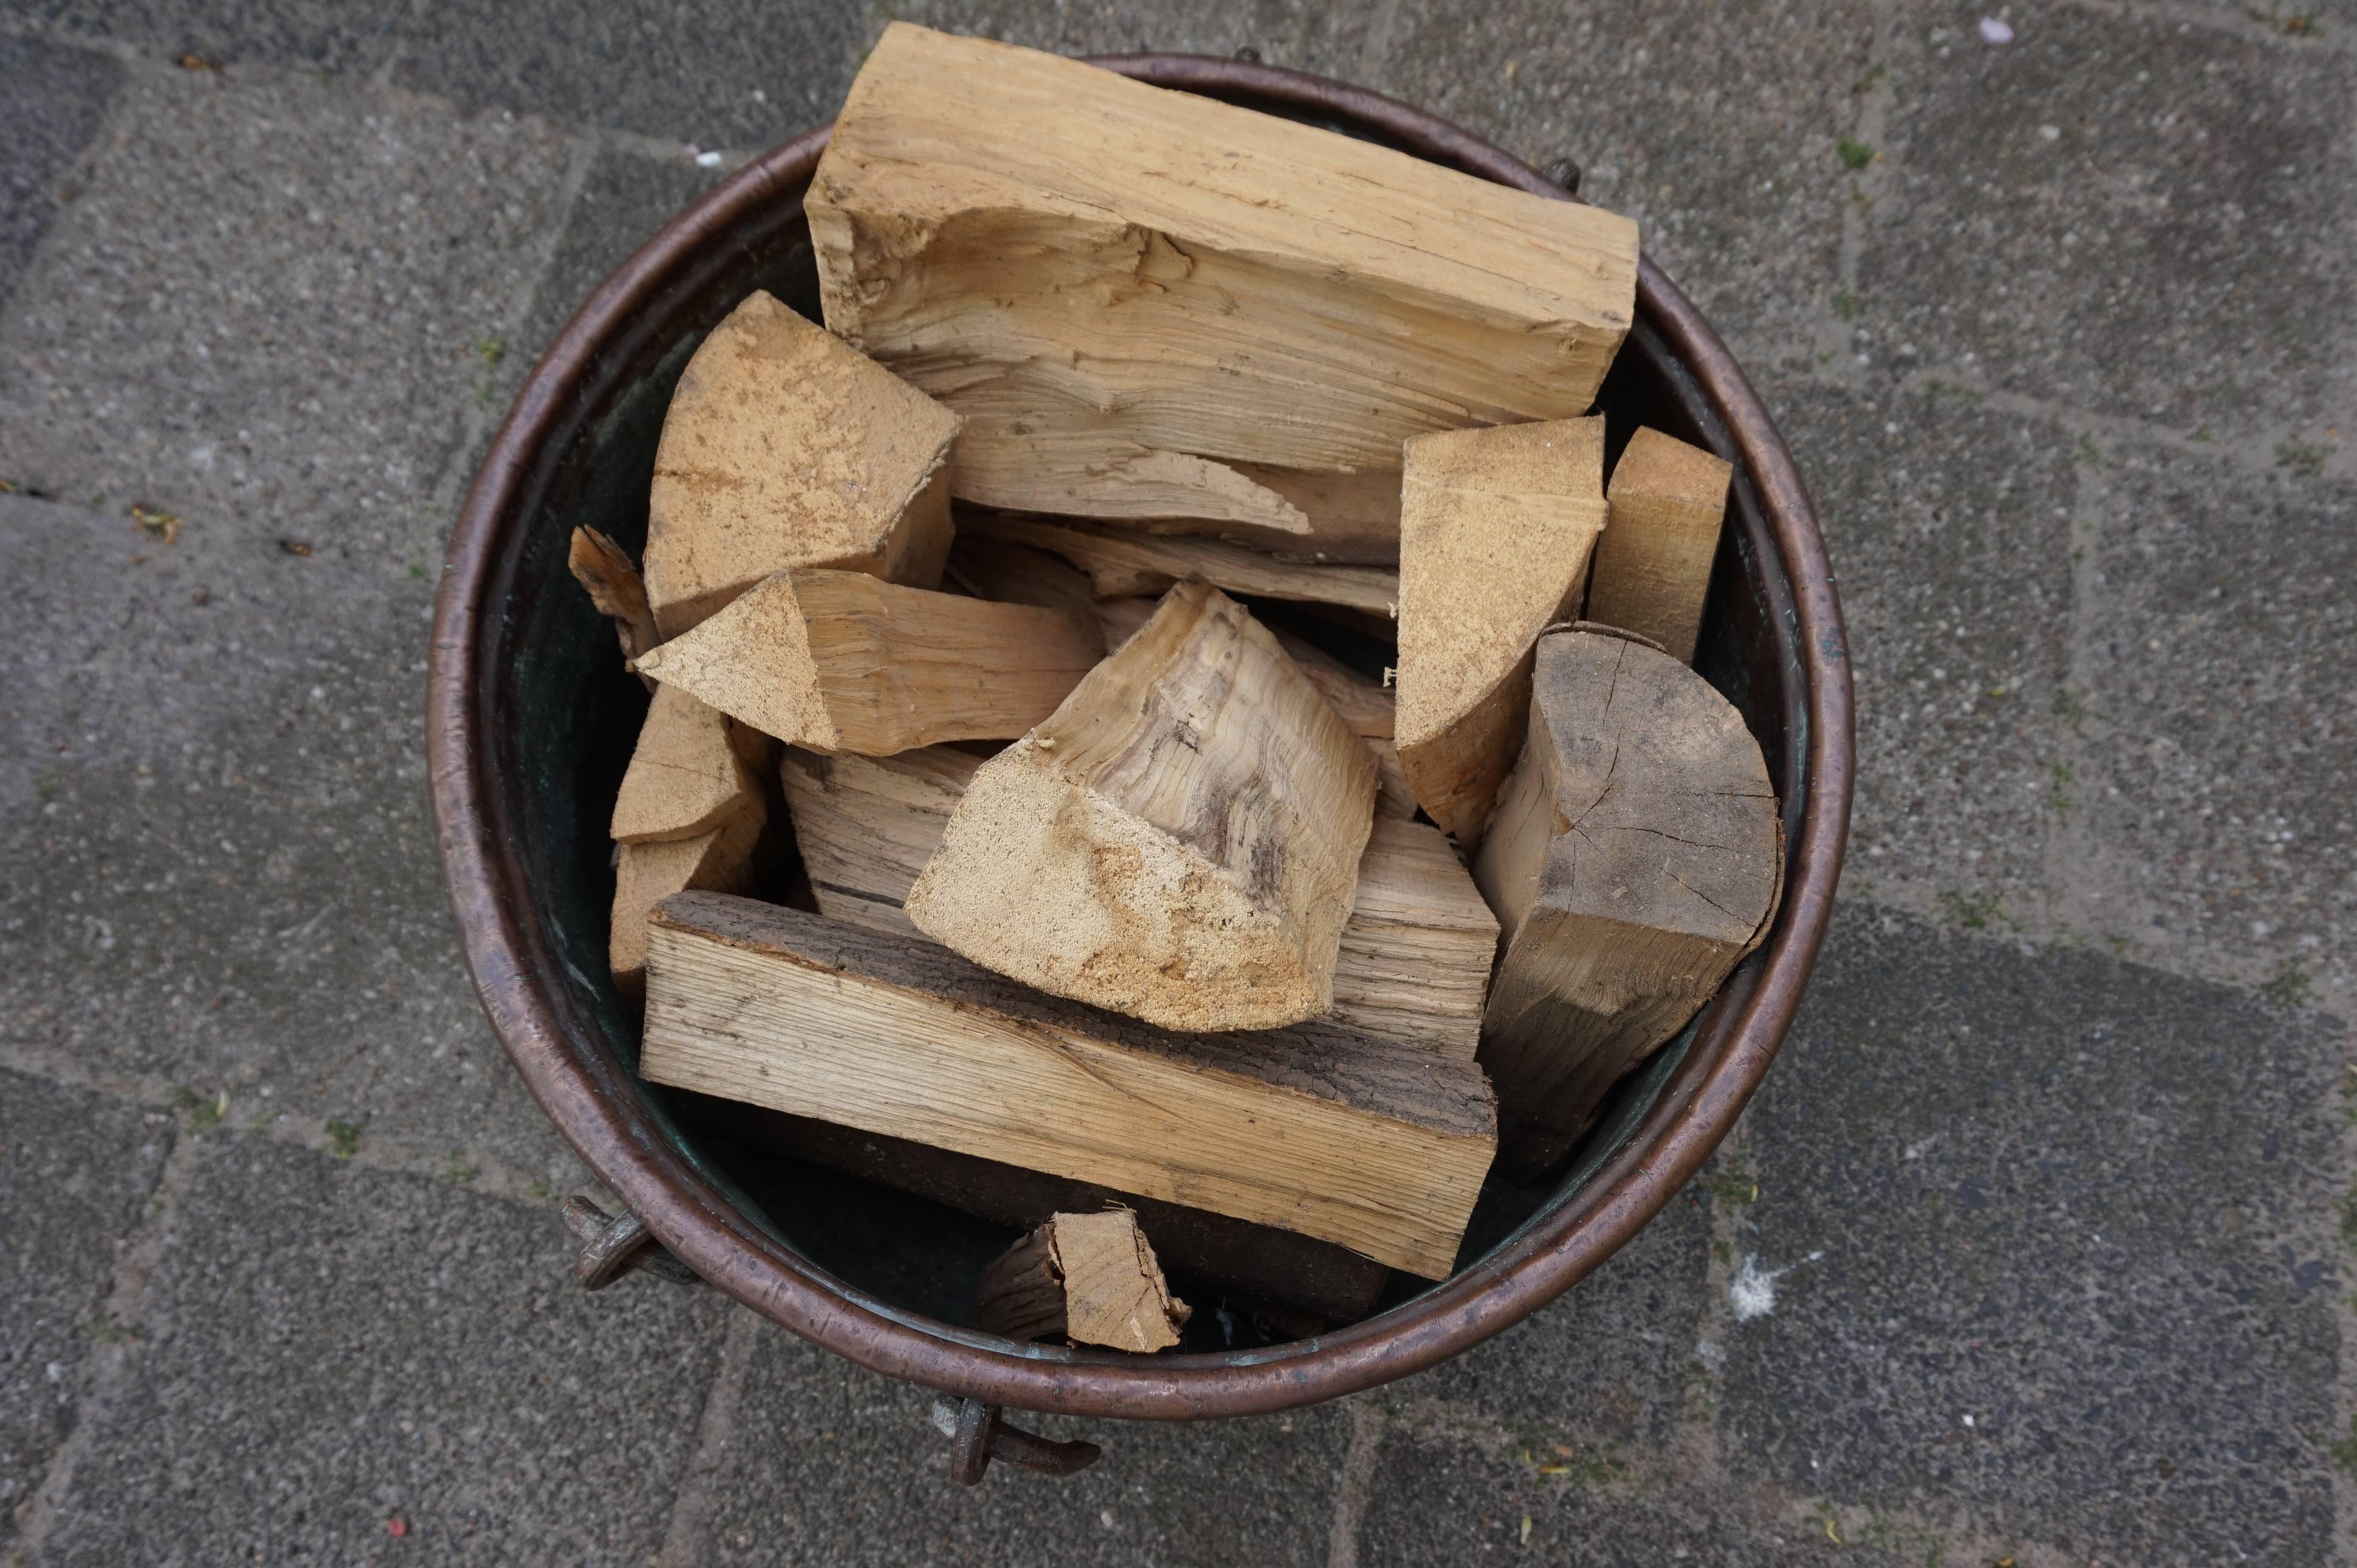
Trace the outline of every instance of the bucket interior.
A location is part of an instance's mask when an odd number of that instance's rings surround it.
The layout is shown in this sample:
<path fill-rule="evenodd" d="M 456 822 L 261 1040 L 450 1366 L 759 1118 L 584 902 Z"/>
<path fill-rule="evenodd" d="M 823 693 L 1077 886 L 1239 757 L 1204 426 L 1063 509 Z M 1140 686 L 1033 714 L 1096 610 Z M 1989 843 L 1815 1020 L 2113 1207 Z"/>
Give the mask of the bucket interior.
<path fill-rule="evenodd" d="M 609 332 L 587 361 L 551 439 L 539 449 L 503 543 L 493 602 L 502 607 L 481 676 L 497 753 L 496 789 L 533 906 L 525 915 L 554 958 L 566 1009 L 624 1067 L 636 1068 L 638 1014 L 611 986 L 606 960 L 613 875 L 607 823 L 648 699 L 623 667 L 613 633 L 570 576 L 565 561 L 571 530 L 587 524 L 640 553 L 656 445 L 673 385 L 701 338 L 750 291 L 760 287 L 817 321 L 817 279 L 797 188 L 781 191 L 677 270 L 644 309 Z M 894 1317 L 971 1327 L 977 1278 L 1017 1230 L 796 1156 L 790 1136 L 756 1131 L 701 1097 L 640 1083 L 651 1123 L 761 1228 L 864 1303 Z M 1761 745 L 1783 809 L 1787 846 L 1797 839 L 1803 712 L 1789 585 L 1733 445 L 1691 380 L 1641 317 L 1598 397 L 1608 422 L 1608 464 L 1641 423 L 1719 452 L 1738 465 L 1695 667 L 1737 706 Z M 1702 1018 L 1620 1084 L 1597 1128 L 1555 1172 L 1528 1187 L 1491 1177 L 1458 1255 L 1459 1272 L 1570 1196 L 1638 1126 L 1696 1035 Z M 1286 1342 L 1318 1326 L 1265 1304 L 1234 1300 L 1179 1274 L 1173 1288 L 1198 1307 L 1182 1350 L 1217 1353 Z M 1253 607 L 1372 674 L 1388 660 L 1387 647 L 1281 605 Z M 797 881 L 798 862 L 783 811 L 761 851 L 762 886 L 774 897 Z M 1411 1301 L 1431 1285 L 1394 1270 L 1377 1312 Z M 1755 952 L 1730 986 L 1763 961 Z"/>

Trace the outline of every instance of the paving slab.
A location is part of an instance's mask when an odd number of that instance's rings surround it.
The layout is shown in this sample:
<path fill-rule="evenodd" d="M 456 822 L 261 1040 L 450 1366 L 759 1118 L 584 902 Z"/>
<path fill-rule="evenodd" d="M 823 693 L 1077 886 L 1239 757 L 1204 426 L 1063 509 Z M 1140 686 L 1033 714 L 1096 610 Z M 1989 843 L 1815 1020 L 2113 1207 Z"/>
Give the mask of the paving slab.
<path fill-rule="evenodd" d="M 1591 1446 L 1669 1446 L 1681 1430 L 1688 1373 L 1706 1307 L 1711 1225 L 1706 1197 L 1698 1187 L 1679 1196 L 1601 1268 L 1566 1296 L 1505 1334 L 1437 1368 L 1386 1387 L 1387 1402 L 1441 1401 L 1457 1412 L 1491 1420 L 1543 1445 L 1567 1441 Z"/>
<path fill-rule="evenodd" d="M 10 298 L 60 204 L 79 194 L 68 173 L 99 131 L 123 73 L 119 63 L 100 54 L 26 38 L 0 38 L 0 80 L 8 82 L 8 91 L 0 97 L 0 142 L 11 150 L 0 171 L 0 316 L 4 316 Z"/>
<path fill-rule="evenodd" d="M 1760 1192 L 1738 1233 L 1734 1314 L 1726 1333 L 1717 1435 L 1733 1477 L 1867 1509 L 1901 1509 L 1931 1499 L 2052 1546 L 2071 1561 L 2320 1563 L 2332 1556 L 2337 1299 L 2349 1288 L 2331 1206 L 2346 1185 L 2333 1090 L 2342 1073 L 2338 1026 L 2270 1009 L 2248 993 L 2058 946 L 2029 957 L 2017 943 L 1946 932 L 1913 917 L 1853 904 L 1842 908 L 1792 1034 L 1746 1119 Z"/>
<path fill-rule="evenodd" d="M 1950 390 L 1846 390 L 1801 380 L 1770 381 L 1762 392 L 1813 496 L 1842 599 L 1857 696 L 1858 767 L 1846 890 L 1995 929 L 2045 908 L 2050 842 L 2067 804 L 2081 798 L 2065 712 L 2073 596 L 2073 518 L 2080 496 L 2073 439 L 2051 420 L 1987 409 L 1975 393 Z"/>
<path fill-rule="evenodd" d="M 285 73 L 229 76 L 142 67 L 125 82 L 109 140 L 22 286 L 0 348 L 0 475 L 86 505 L 145 502 L 185 517 L 192 530 L 236 527 L 244 537 L 336 538 L 402 569 L 437 556 L 444 519 L 429 502 L 467 413 L 483 405 L 489 369 L 530 298 L 561 217 L 571 149 L 548 127 Z"/>
<path fill-rule="evenodd" d="M 204 68 L 231 69 L 252 64 L 298 66 L 318 70 L 363 75 L 381 68 L 394 48 L 407 6 L 387 0 L 359 5 L 329 0 L 52 0 L 53 28 L 63 37 L 102 39 L 174 62 L 191 57 Z"/>
<path fill-rule="evenodd" d="M 8 1176 L 0 1185 L 0 1230 L 9 1240 L 0 1258 L 0 1552 L 5 1552 L 18 1536 L 17 1510 L 38 1487 L 76 1418 L 76 1401 L 87 1387 L 89 1353 L 112 1331 L 103 1313 L 121 1247 L 135 1232 L 160 1167 L 168 1130 L 134 1106 L 0 1069 L 0 1154 Z"/>
<path fill-rule="evenodd" d="M 521 378 L 596 288 L 656 231 L 722 177 L 721 170 L 702 168 L 687 156 L 654 156 L 626 149 L 609 147 L 600 150 L 566 215 L 564 228 L 536 292 L 532 315 L 511 341 L 510 360 Z"/>
<path fill-rule="evenodd" d="M 414 23 L 393 80 L 403 86 L 470 105 L 494 105 L 582 126 L 629 131 L 711 148 L 757 149 L 777 143 L 836 113 L 867 39 L 868 7 L 851 0 L 686 0 L 677 5 L 577 6 L 544 0 L 492 7 L 447 0 L 430 0 Z"/>
<path fill-rule="evenodd" d="M 1415 1431 L 1387 1432 L 1367 1490 L 1356 1562 L 1368 1567 L 1430 1568 L 1443 1564 L 1530 1563 L 1596 1568 L 1759 1568 L 1823 1559 L 1836 1552 L 1818 1520 L 1783 1505 L 1770 1494 L 1730 1494 L 1711 1488 L 1717 1477 L 1686 1476 L 1667 1481 L 1584 1455 L 1566 1461 L 1549 1450 L 1492 1454 Z M 1850 1568 L 1912 1568 L 1927 1559 L 1898 1549 L 1939 1539 L 1903 1523 L 1882 1521 L 1881 1544 L 1851 1534 L 1837 1558 Z M 1565 1473 L 1544 1475 L 1543 1465 Z"/>
<path fill-rule="evenodd" d="M 2085 725 L 2093 764 L 2075 869 L 2081 922 L 2186 961 L 2222 956 L 2240 977 L 2270 982 L 2286 1003 L 2315 991 L 2343 1000 L 2357 994 L 2357 821 L 2346 783 L 2357 733 L 2357 485 L 2126 441 L 2105 446 L 2089 526 L 2093 585 L 2083 616 Z"/>
<path fill-rule="evenodd" d="M 1304 5 L 1285 0 L 1221 0 L 1182 6 L 1124 0 L 1110 4 L 1073 5 L 1068 0 L 1013 0 L 1009 3 L 975 3 L 972 0 L 912 0 L 896 12 L 899 20 L 1069 55 L 1160 52 L 1232 56 L 1248 49 L 1266 63 L 1345 80 L 1356 80 L 1372 48 L 1379 53 L 1383 40 L 1372 28 L 1378 8 Z"/>
<path fill-rule="evenodd" d="M 1583 196 L 1638 220 L 1645 251 L 1687 290 L 1725 337 L 1756 360 L 1804 354 L 1840 281 L 1842 209 L 1849 186 L 1835 145 L 1857 123 L 1874 30 L 1874 8 L 1863 0 L 1805 6 L 1761 5 L 1705 8 L 1624 3 L 1575 8 L 1521 0 L 1503 5 L 1454 3 L 1402 5 L 1391 43 L 1369 84 L 1454 120 L 1535 164 L 1567 156 L 1584 168 Z"/>
<path fill-rule="evenodd" d="M 2357 94 L 2357 56 L 2204 27 L 2141 9 L 2050 6 L 2018 20 L 2014 43 L 1991 48 L 1974 31 L 1981 7 L 1943 4 L 1910 12 L 1894 72 L 1884 194 L 1870 214 L 1860 277 L 1861 323 L 1887 350 L 1912 345 L 1927 362 L 1967 370 L 1991 385 L 2085 411 L 2226 433 L 2328 425 L 2344 414 L 2356 374 L 2357 275 L 2350 269 L 2352 127 L 2340 107 Z"/>
<path fill-rule="evenodd" d="M 199 1157 L 141 1309 L 135 1370 L 101 1410 L 41 1562 L 57 1563 L 307 1561 L 646 1564 L 660 1547 L 716 1366 L 724 1306 L 716 1295 L 635 1279 L 592 1296 L 571 1283 L 565 1236 L 544 1216 L 425 1178 L 362 1169 L 284 1144 L 217 1133 Z"/>
<path fill-rule="evenodd" d="M 1058 1439 L 1084 1435 L 1106 1450 L 1095 1466 L 1061 1480 L 995 1466 L 977 1488 L 959 1487 L 946 1477 L 947 1442 L 929 1424 L 931 1393 L 869 1374 L 765 1325 L 742 1386 L 734 1433 L 706 1486 L 714 1500 L 705 1543 L 693 1560 L 714 1564 L 808 1563 L 835 1565 L 909 1563 L 1322 1564 L 1351 1422 L 1340 1406 L 1244 1421 L 1177 1424 L 1074 1421 L 1009 1413 L 1017 1424 Z"/>
<path fill-rule="evenodd" d="M 0 1041 L 62 1071 L 186 1087 L 210 1101 L 227 1090 L 236 1125 L 280 1117 L 351 1122 L 373 1138 L 484 1155 L 556 1183 L 573 1167 L 490 1037 L 462 964 L 434 852 L 419 723 L 430 588 L 328 534 L 304 557 L 241 528 L 190 519 L 175 545 L 145 535 L 126 515 L 0 496 L 0 566 L 18 586 L 19 628 L 0 716 L 0 934 L 13 959 L 0 972 Z"/>

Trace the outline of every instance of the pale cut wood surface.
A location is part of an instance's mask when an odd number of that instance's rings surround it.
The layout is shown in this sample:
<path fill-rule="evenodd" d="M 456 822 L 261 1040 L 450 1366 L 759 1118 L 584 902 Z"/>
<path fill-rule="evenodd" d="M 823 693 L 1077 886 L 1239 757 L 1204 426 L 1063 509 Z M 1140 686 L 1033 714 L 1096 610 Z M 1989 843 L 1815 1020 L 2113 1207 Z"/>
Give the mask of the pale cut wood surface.
<path fill-rule="evenodd" d="M 1321 520 L 1237 464 L 1349 474 L 1397 473 L 1403 439 L 1432 431 L 1585 413 L 1631 320 L 1638 248 L 1635 224 L 1593 207 L 1530 196 L 1367 143 L 1030 51 L 896 24 L 887 28 L 856 80 L 806 199 L 828 325 L 968 418 L 955 482 L 959 496 L 1018 510 L 1124 519 L 1194 518 L 1302 535 L 1315 551 Z"/>
<path fill-rule="evenodd" d="M 904 907 L 916 928 L 978 962 L 1040 988 L 1180 1029 L 1264 1029 L 1320 1015 L 1331 1006 L 1334 961 L 1372 820 L 1376 771 L 1372 757 L 1263 626 L 1218 590 L 1192 581 L 1172 589 L 1150 620 L 1081 682 L 1058 710 L 978 770 Z"/>
<path fill-rule="evenodd" d="M 1243 1037 L 1171 1033 L 1013 983 L 941 949 L 752 900 L 691 893 L 665 902 L 652 929 L 641 1073 L 650 1080 L 739 1100 L 1244 1219 L 1332 1241 L 1428 1279 L 1448 1275 L 1495 1144 L 1490 1090 L 1473 1065 L 1314 1025 Z"/>
<path fill-rule="evenodd" d="M 660 642 L 641 575 L 626 553 L 611 539 L 593 528 L 576 527 L 570 537 L 567 565 L 574 577 L 589 595 L 599 612 L 612 621 L 626 664 Z"/>
<path fill-rule="evenodd" d="M 699 346 L 678 382 L 661 435 L 651 490 L 645 584 L 662 637 L 680 636 L 765 577 L 797 565 L 859 570 L 925 588 L 935 586 L 951 538 L 948 501 L 952 450 L 960 422 L 950 411 L 761 290 L 747 297 Z"/>
<path fill-rule="evenodd" d="M 649 912 L 663 898 L 683 890 L 705 889 L 735 893 L 749 885 L 752 854 L 767 819 L 767 807 L 758 794 L 749 808 L 705 833 L 685 840 L 617 845 L 616 888 L 609 924 L 609 967 L 618 987 L 625 995 L 637 996 L 642 992 L 647 953 Z"/>
<path fill-rule="evenodd" d="M 618 794 L 609 826 L 610 836 L 619 843 L 643 843 L 690 838 L 709 831 L 750 806 L 762 789 L 730 736 L 728 717 L 675 687 L 657 685 Z"/>
<path fill-rule="evenodd" d="M 1527 720 L 1532 647 L 1544 628 L 1577 612 L 1593 545 L 1607 516 L 1602 487 L 1603 420 L 1600 416 L 1423 436 L 1407 443 L 1404 485 L 1396 742 L 1408 783 L 1431 819 L 1469 846 L 1477 843 L 1500 786 L 1515 762 Z"/>
<path fill-rule="evenodd" d="M 896 585 L 855 571 L 798 570 L 772 575 L 689 632 L 639 659 L 638 668 L 779 740 L 817 750 L 886 754 L 943 741 L 1019 736 L 1050 714 L 1103 655 L 1098 626 L 1057 612 Z"/>
<path fill-rule="evenodd" d="M 1353 904 L 1338 945 L 1329 1022 L 1359 1032 L 1470 1060 L 1478 1047 L 1483 1002 L 1500 929 L 1477 887 L 1437 828 L 1377 814 L 1360 863 Z M 902 908 L 914 880 L 941 844 L 949 818 L 982 760 L 954 748 L 933 747 L 888 757 L 826 757 L 789 748 L 780 768 L 788 806 L 821 913 L 832 918 L 924 940 Z"/>
<path fill-rule="evenodd" d="M 1193 1315 L 1188 1305 L 1172 1294 L 1157 1257 L 1133 1210 L 1120 1207 L 1095 1214 L 1058 1213 L 985 1268 L 979 1294 L 976 1326 L 1019 1339 L 1051 1338 L 1150 1354 L 1179 1343 L 1179 1329 Z"/>
<path fill-rule="evenodd" d="M 1089 574 L 1099 597 L 1160 594 L 1177 582 L 1195 577 L 1232 594 L 1340 605 L 1388 619 L 1400 596 L 1398 575 L 1378 567 L 1327 565 L 1282 560 L 1216 540 L 979 512 L 964 516 L 961 531 L 1056 553 Z"/>
<path fill-rule="evenodd" d="M 1588 1125 L 1609 1086 L 1685 1025 L 1767 929 L 1781 884 L 1779 810 L 1760 748 L 1733 706 L 1671 655 L 1610 633 L 1569 630 L 1548 634 L 1538 644 L 1528 741 L 1474 865 L 1474 875 L 1507 933 L 1485 1013 L 1480 1060 L 1500 1094 L 1503 1158 L 1518 1176 L 1550 1165 Z"/>
<path fill-rule="evenodd" d="M 1609 521 L 1596 548 L 1585 618 L 1643 634 L 1691 665 L 1719 537 L 1733 469 L 1726 460 L 1649 427 L 1638 429 L 1614 466 L 1608 493 Z"/>

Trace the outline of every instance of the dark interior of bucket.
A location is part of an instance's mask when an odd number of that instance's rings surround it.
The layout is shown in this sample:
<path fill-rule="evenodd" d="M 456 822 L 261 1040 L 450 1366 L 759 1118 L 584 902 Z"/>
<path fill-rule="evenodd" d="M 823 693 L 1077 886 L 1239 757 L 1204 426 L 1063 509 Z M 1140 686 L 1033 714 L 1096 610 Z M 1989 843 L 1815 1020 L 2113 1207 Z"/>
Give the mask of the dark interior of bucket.
<path fill-rule="evenodd" d="M 613 634 L 567 574 L 565 547 L 575 526 L 597 527 L 636 554 L 644 541 L 648 489 L 658 435 L 674 381 L 705 332 L 757 286 L 817 320 L 816 276 L 795 190 L 696 255 L 647 306 L 609 334 L 582 378 L 565 423 L 524 485 L 526 524 L 509 560 L 490 712 L 500 716 L 499 775 L 543 935 L 556 956 L 574 1011 L 626 1065 L 638 1058 L 638 1015 L 608 982 L 606 953 L 613 875 L 606 823 L 647 702 L 643 688 L 623 670 Z M 981 1268 L 1016 1238 L 1017 1230 L 804 1157 L 790 1120 L 750 1118 L 688 1094 L 645 1086 L 651 1120 L 759 1225 L 856 1295 L 891 1314 L 969 1325 Z M 1788 843 L 1796 825 L 1797 676 L 1778 651 L 1790 604 L 1755 501 L 1740 478 L 1714 580 L 1695 667 L 1740 710 L 1761 744 L 1785 804 Z M 1457 1265 L 1462 1270 L 1574 1191 L 1640 1121 L 1695 1035 L 1692 1026 L 1620 1085 L 1600 1124 L 1559 1169 L 1529 1187 L 1492 1177 L 1475 1213 Z M 1734 456 L 1696 390 L 1641 319 L 1598 398 L 1608 423 L 1608 462 L 1641 423 Z M 1179 1276 L 1173 1285 L 1198 1307 L 1184 1349 L 1217 1352 L 1284 1341 L 1317 1328 L 1300 1315 Z M 1372 675 L 1390 660 L 1388 647 L 1294 607 L 1256 603 L 1254 607 Z M 761 850 L 764 894 L 792 903 L 807 898 L 783 811 Z M 1428 1283 L 1394 1272 L 1376 1310 L 1412 1300 Z"/>

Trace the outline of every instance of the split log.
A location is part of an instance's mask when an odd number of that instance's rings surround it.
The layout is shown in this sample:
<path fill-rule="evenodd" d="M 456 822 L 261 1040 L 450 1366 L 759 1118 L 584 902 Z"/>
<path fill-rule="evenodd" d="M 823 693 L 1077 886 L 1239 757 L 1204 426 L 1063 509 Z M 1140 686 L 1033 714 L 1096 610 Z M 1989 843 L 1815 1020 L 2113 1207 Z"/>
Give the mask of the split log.
<path fill-rule="evenodd" d="M 1404 488 L 1396 742 L 1407 780 L 1431 819 L 1469 846 L 1477 843 L 1498 790 L 1521 749 L 1529 703 L 1533 645 L 1545 627 L 1576 615 L 1593 544 L 1607 515 L 1601 482 L 1604 421 L 1598 417 L 1430 435 L 1407 443 Z"/>
<path fill-rule="evenodd" d="M 702 1094 L 677 1090 L 671 1099 L 683 1125 L 697 1136 L 746 1144 L 766 1155 L 807 1161 L 957 1209 L 1017 1231 L 1034 1230 L 1057 1212 L 1091 1212 L 1115 1203 L 1136 1211 L 1170 1277 L 1194 1295 L 1225 1299 L 1239 1311 L 1267 1311 L 1312 1334 L 1329 1323 L 1355 1321 L 1370 1313 L 1391 1276 L 1387 1267 L 1336 1244 L 1209 1211 L 892 1136 Z"/>
<path fill-rule="evenodd" d="M 686 890 L 742 891 L 750 885 L 753 853 L 767 822 L 767 805 L 757 792 L 749 807 L 712 830 L 691 838 L 663 842 L 617 844 L 616 889 L 609 926 L 609 966 L 619 990 L 633 999 L 643 993 L 650 911 L 668 896 Z"/>
<path fill-rule="evenodd" d="M 757 289 L 712 331 L 688 361 L 664 419 L 650 495 L 644 582 L 662 635 L 675 639 L 772 574 L 795 566 L 858 570 L 928 589 L 936 585 L 952 535 L 947 497 L 958 416 L 770 295 Z"/>
<path fill-rule="evenodd" d="M 1118 1208 L 1099 1213 L 1058 1213 L 986 1267 L 979 1288 L 976 1324 L 984 1330 L 1020 1340 L 1049 1339 L 1150 1353 L 1178 1344 L 1180 1328 L 1192 1316 L 1191 1308 L 1173 1295 L 1151 1245 L 1133 1211 Z"/>
<path fill-rule="evenodd" d="M 1402 153 L 1029 50 L 893 24 L 859 72 L 805 199 L 828 326 L 968 418 L 954 485 L 959 497 L 1026 512 L 1135 520 L 1187 518 L 1298 535 L 1314 553 L 1324 523 L 1237 464 L 1340 474 L 1397 474 L 1403 439 L 1427 432 L 1585 413 L 1631 320 L 1638 250 L 1635 224 L 1597 208 L 1517 192 Z"/>
<path fill-rule="evenodd" d="M 1397 575 L 1377 567 L 1328 565 L 1286 561 L 1219 541 L 986 513 L 964 515 L 961 531 L 1056 553 L 1089 575 L 1100 597 L 1159 595 L 1178 582 L 1197 578 L 1232 594 L 1342 606 L 1389 620 L 1400 598 Z"/>
<path fill-rule="evenodd" d="M 612 621 L 626 664 L 660 642 L 642 577 L 625 552 L 608 537 L 594 529 L 576 527 L 570 538 L 567 567 L 600 613 Z"/>
<path fill-rule="evenodd" d="M 1354 900 L 1340 940 L 1334 971 L 1331 1023 L 1359 1032 L 1470 1060 L 1475 1053 L 1499 927 L 1472 881 L 1437 828 L 1385 817 L 1379 811 L 1360 862 Z M 820 912 L 827 918 L 902 936 L 922 938 L 903 909 L 909 889 L 943 839 L 951 815 L 983 760 L 952 747 L 934 747 L 884 757 L 825 757 L 789 748 L 780 768 L 785 797 Z"/>
<path fill-rule="evenodd" d="M 651 843 L 690 838 L 709 832 L 749 807 L 761 795 L 761 785 L 729 734 L 729 718 L 673 686 L 657 685 L 619 792 L 610 823 L 610 836 L 619 843 Z"/>
<path fill-rule="evenodd" d="M 1171 589 L 1152 619 L 1080 683 L 1059 709 L 978 770 L 905 906 L 917 929 L 978 962 L 1041 989 L 1172 1027 L 1197 1030 L 1269 1028 L 1320 1015 L 1331 1007 L 1334 961 L 1372 819 L 1375 768 L 1371 757 L 1265 629 L 1231 598 L 1199 582 Z"/>
<path fill-rule="evenodd" d="M 1585 618 L 1643 635 L 1691 665 L 1731 479 L 1732 465 L 1714 455 L 1650 428 L 1639 429 L 1613 467 L 1609 491 L 1609 521 L 1596 549 Z"/>
<path fill-rule="evenodd" d="M 777 739 L 817 750 L 886 754 L 949 740 L 1019 736 L 1051 714 L 1098 661 L 1103 647 L 1096 626 L 1059 613 L 892 585 L 859 572 L 798 569 L 771 576 L 699 626 L 638 660 L 638 668 Z"/>
<path fill-rule="evenodd" d="M 1472 870 L 1506 934 L 1486 1010 L 1480 1058 L 1500 1095 L 1503 1168 L 1521 1177 L 1552 1165 L 1590 1124 L 1609 1086 L 1682 1028 L 1764 934 L 1781 890 L 1781 857 L 1778 806 L 1759 746 L 1727 701 L 1674 657 L 1605 630 L 1566 629 L 1540 640 L 1527 743 Z"/>
<path fill-rule="evenodd" d="M 651 922 L 641 1073 L 649 1080 L 921 1142 L 1318 1237 L 1427 1279 L 1448 1276 L 1494 1149 L 1493 1102 L 1477 1067 L 1318 1025 L 1251 1036 L 1179 1035 L 1036 992 L 940 950 L 780 907 L 710 894 L 683 894 L 664 902 Z"/>

